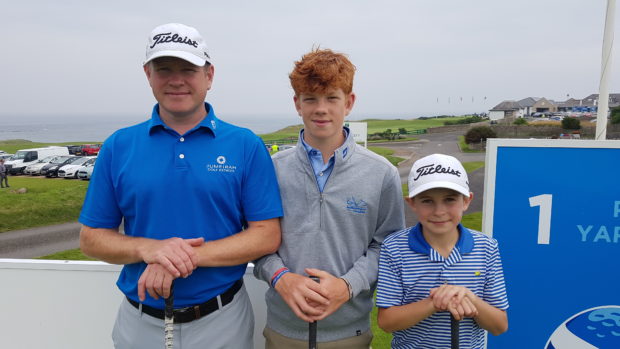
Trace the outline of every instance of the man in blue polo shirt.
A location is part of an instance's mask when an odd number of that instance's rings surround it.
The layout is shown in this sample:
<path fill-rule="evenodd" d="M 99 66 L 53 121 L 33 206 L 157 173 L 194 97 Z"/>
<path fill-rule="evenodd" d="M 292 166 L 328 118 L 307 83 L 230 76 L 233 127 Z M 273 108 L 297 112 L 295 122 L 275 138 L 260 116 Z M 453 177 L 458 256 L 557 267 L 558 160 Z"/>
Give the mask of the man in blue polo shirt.
<path fill-rule="evenodd" d="M 242 282 L 247 262 L 276 251 L 280 243 L 279 217 L 283 214 L 272 162 L 262 141 L 250 131 L 217 119 L 213 107 L 204 100 L 213 80 L 214 70 L 203 39 L 196 29 L 180 24 L 170 23 L 155 28 L 149 37 L 144 70 L 158 104 L 153 108 L 151 119 L 140 124 L 117 131 L 104 142 L 92 177 L 79 220 L 83 225 L 80 237 L 83 253 L 111 263 L 124 265 L 116 285 L 126 296 L 120 307 L 113 333 L 115 348 L 163 348 L 163 298 L 167 298 L 174 279 L 175 341 L 184 348 L 251 348 L 254 323 L 251 305 Z M 119 232 L 120 221 L 124 221 L 124 234 Z"/>

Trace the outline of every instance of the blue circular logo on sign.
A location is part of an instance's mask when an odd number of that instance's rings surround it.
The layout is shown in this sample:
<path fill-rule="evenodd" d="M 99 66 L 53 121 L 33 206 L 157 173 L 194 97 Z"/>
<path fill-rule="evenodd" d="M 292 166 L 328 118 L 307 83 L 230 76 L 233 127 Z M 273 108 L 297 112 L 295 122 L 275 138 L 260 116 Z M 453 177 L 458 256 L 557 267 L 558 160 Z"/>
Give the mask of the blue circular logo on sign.
<path fill-rule="evenodd" d="M 578 349 L 585 348 L 614 349 L 620 348 L 620 306 L 613 305 L 611 306 L 604 306 L 588 309 L 572 316 L 558 327 L 553 333 L 547 343 L 545 349 Z"/>

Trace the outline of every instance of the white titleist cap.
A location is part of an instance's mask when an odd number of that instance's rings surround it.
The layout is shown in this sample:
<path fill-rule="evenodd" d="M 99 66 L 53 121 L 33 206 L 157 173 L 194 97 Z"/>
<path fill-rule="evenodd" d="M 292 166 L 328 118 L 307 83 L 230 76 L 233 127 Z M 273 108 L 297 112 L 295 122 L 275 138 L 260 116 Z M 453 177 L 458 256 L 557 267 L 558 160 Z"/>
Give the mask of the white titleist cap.
<path fill-rule="evenodd" d="M 211 63 L 211 59 L 207 52 L 207 47 L 201 35 L 195 28 L 176 23 L 170 23 L 156 27 L 151 33 L 149 37 L 146 49 L 146 57 L 145 64 L 158 57 L 176 57 L 187 61 L 197 66 L 203 66 L 207 63 Z"/>
<path fill-rule="evenodd" d="M 413 197 L 424 191 L 435 188 L 446 188 L 454 190 L 466 196 L 470 195 L 468 180 L 468 176 L 461 163 L 454 157 L 442 154 L 432 154 L 416 161 L 413 165 L 408 178 L 409 198 Z"/>

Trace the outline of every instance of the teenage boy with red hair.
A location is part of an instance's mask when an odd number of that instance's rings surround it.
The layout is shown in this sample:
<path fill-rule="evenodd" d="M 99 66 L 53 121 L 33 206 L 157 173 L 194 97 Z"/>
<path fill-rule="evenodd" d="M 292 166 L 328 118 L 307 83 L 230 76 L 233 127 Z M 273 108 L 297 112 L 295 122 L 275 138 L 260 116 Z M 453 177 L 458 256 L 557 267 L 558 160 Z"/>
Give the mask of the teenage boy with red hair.
<path fill-rule="evenodd" d="M 404 211 L 400 178 L 397 169 L 384 158 L 356 144 L 348 128 L 343 127 L 344 119 L 352 110 L 356 97 L 352 90 L 355 68 L 345 55 L 327 50 L 316 49 L 303 56 L 289 76 L 294 92 L 294 105 L 304 124 L 296 147 L 277 153 L 273 157 L 283 202 L 284 216 L 281 222 L 282 244 L 278 251 L 257 261 L 254 275 L 270 284 L 266 297 L 268 309 L 267 325 L 265 330 L 266 348 L 307 348 L 308 322 L 318 321 L 318 341 L 321 348 L 368 348 L 372 339 L 369 316 L 373 305 L 372 299 L 377 280 L 379 252 L 382 241 L 388 234 L 404 228 Z M 320 278 L 320 284 L 313 281 L 310 276 Z"/>

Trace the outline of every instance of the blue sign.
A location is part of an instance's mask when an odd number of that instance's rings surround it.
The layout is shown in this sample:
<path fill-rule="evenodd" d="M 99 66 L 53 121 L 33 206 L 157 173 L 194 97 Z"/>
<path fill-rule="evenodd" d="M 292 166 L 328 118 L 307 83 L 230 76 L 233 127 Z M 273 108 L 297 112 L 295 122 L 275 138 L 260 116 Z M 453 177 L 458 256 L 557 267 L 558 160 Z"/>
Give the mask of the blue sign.
<path fill-rule="evenodd" d="M 620 348 L 620 141 L 543 140 L 489 140 L 487 152 L 483 231 L 490 233 L 499 242 L 510 306 L 508 310 L 509 331 L 499 336 L 488 335 L 488 348 L 556 348 Z"/>

